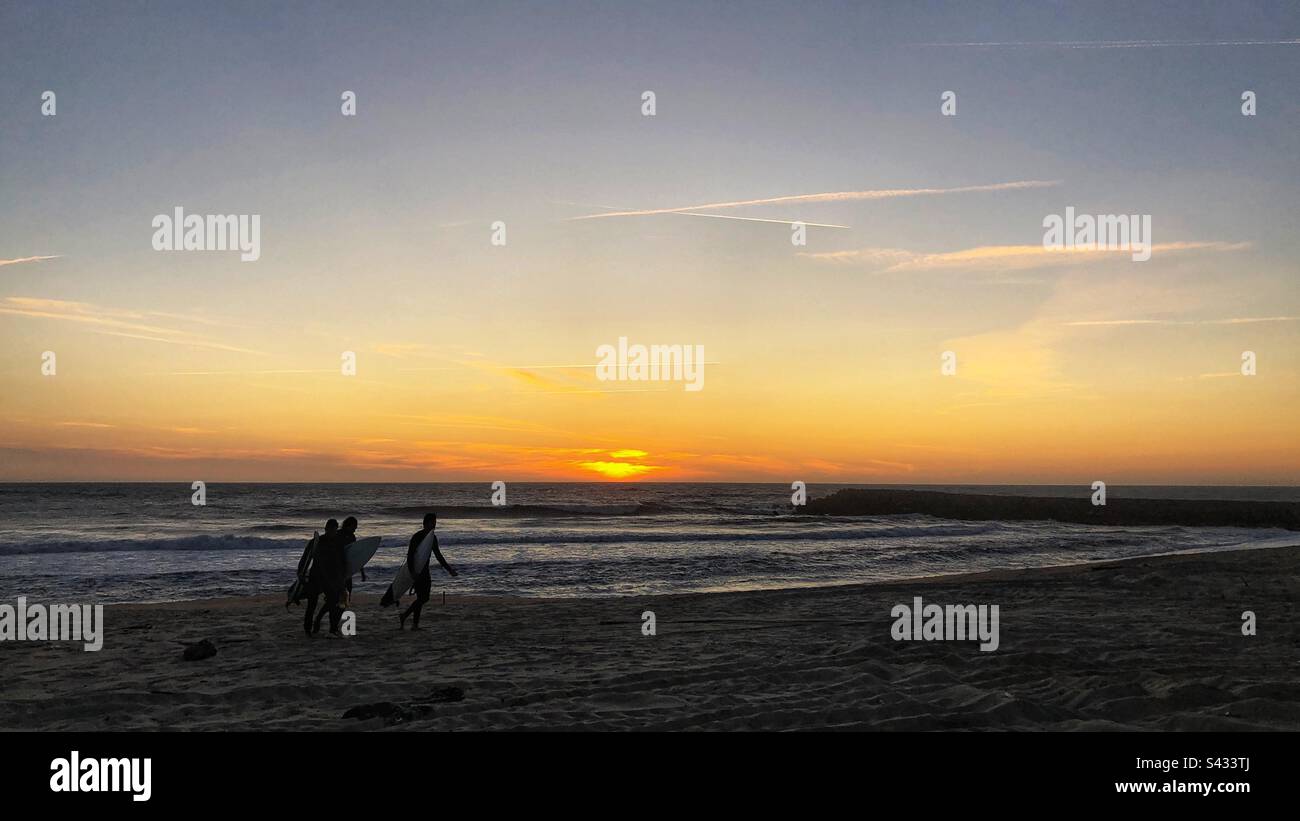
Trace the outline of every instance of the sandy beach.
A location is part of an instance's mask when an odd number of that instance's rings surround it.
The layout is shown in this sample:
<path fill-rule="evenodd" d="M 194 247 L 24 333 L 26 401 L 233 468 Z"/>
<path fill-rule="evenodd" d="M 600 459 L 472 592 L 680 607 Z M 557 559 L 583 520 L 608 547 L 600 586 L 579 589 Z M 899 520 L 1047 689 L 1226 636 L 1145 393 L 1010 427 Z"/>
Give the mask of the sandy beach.
<path fill-rule="evenodd" d="M 810 730 L 815 729 L 1300 730 L 1300 613 L 1300 547 L 1134 559 L 1071 567 L 944 577 L 914 582 L 791 590 L 589 600 L 482 599 L 434 594 L 421 632 L 399 632 L 394 614 L 367 598 L 356 602 L 357 636 L 338 640 L 308 639 L 301 633 L 301 611 L 270 597 L 108 607 L 103 651 L 88 654 L 75 645 L 0 643 L 5 682 L 0 697 L 0 728 L 30 730 Z M 998 604 L 1001 647 L 982 653 L 974 642 L 891 640 L 891 608 L 916 596 L 941 604 Z M 200 661 L 182 660 L 184 645 L 204 639 L 214 642 L 218 654 Z M 1244 610 L 1257 614 L 1258 635 L 1242 636 Z M 643 636 L 641 613 L 654 611 L 658 635 Z"/>

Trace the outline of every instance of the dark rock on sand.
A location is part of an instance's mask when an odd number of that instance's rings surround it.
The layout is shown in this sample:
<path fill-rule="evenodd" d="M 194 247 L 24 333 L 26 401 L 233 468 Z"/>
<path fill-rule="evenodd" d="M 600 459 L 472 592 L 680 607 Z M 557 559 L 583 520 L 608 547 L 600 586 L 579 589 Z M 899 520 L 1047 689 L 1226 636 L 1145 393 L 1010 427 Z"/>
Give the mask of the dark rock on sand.
<path fill-rule="evenodd" d="M 378 702 L 376 703 L 360 705 L 350 708 L 342 714 L 342 718 L 347 719 L 367 720 L 375 718 L 384 718 L 389 724 L 404 720 L 409 720 L 409 710 L 401 705 L 391 702 Z"/>
<path fill-rule="evenodd" d="M 457 702 L 464 699 L 464 691 L 458 687 L 451 686 L 433 689 L 428 695 L 416 703 L 444 703 Z"/>
<path fill-rule="evenodd" d="M 213 642 L 207 639 L 187 645 L 183 653 L 183 660 L 188 661 L 196 661 L 206 659 L 217 655 L 217 649 Z"/>
<path fill-rule="evenodd" d="M 417 720 L 429 716 L 433 711 L 433 704 L 456 702 L 464 699 L 464 691 L 458 687 L 445 687 L 432 690 L 424 699 L 408 704 L 401 704 L 387 701 L 355 706 L 344 712 L 342 718 L 346 719 L 367 720 L 379 718 L 388 726 Z"/>

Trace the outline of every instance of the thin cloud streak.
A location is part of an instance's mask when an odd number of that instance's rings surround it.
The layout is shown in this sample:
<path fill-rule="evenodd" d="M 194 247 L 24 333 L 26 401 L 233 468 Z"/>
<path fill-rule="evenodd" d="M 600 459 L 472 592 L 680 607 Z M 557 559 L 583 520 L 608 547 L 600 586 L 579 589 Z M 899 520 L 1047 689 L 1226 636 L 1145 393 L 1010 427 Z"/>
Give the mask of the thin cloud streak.
<path fill-rule="evenodd" d="M 216 342 L 191 332 L 150 323 L 150 317 L 178 319 L 183 317 L 173 314 L 163 314 L 105 307 L 88 303 L 36 297 L 11 297 L 0 299 L 0 313 L 37 319 L 46 319 L 92 326 L 92 333 L 198 348 L 263 355 L 263 352 Z M 211 324 L 219 324 L 207 319 L 184 318 L 189 321 Z"/>
<path fill-rule="evenodd" d="M 1298 321 L 1300 317 L 1279 316 L 1277 317 L 1248 317 L 1202 320 L 1125 319 L 1109 320 L 1088 320 L 1065 322 L 1065 326 L 1076 327 L 1135 326 L 1177 326 L 1200 325 L 1230 325 Z"/>
<path fill-rule="evenodd" d="M 124 338 L 134 339 L 195 348 L 262 355 L 263 352 L 236 346 L 225 345 L 220 343 L 150 336 L 146 335 L 112 331 L 93 331 L 98 334 Z"/>
<path fill-rule="evenodd" d="M 63 255 L 52 255 L 50 256 L 35 256 L 22 258 L 8 259 L 0 259 L 0 266 L 2 266 L 60 258 Z"/>
<path fill-rule="evenodd" d="M 937 42 L 913 44 L 919 47 L 981 48 L 986 47 L 1096 49 L 1135 48 L 1210 47 L 1285 45 L 1300 45 L 1300 39 L 1289 40 L 1232 40 L 1198 41 L 1134 40 L 1091 41 L 1014 41 L 992 42 Z"/>
<path fill-rule="evenodd" d="M 846 225 L 816 223 L 796 220 L 765 219 L 700 213 L 696 212 L 674 212 L 679 215 L 720 219 L 791 225 L 799 224 L 809 227 L 847 229 L 851 227 Z"/>
<path fill-rule="evenodd" d="M 980 246 L 951 252 L 921 253 L 892 248 L 872 248 L 829 252 L 801 253 L 805 258 L 834 263 L 860 263 L 870 267 L 875 266 L 880 273 L 944 270 L 1022 270 L 1064 263 L 1096 262 L 1132 254 L 1132 249 L 1084 248 L 1045 248 L 1041 245 L 1006 245 L 1002 246 Z M 1152 244 L 1152 255 L 1192 251 L 1213 251 L 1228 252 L 1248 249 L 1251 244 L 1213 241 L 1185 241 Z"/>
<path fill-rule="evenodd" d="M 395 370 L 406 372 L 444 371 L 477 368 L 491 370 L 527 370 L 550 369 L 581 370 L 597 368 L 599 364 L 594 361 L 586 364 L 547 364 L 525 365 L 496 364 L 488 362 L 475 362 L 452 366 L 399 368 Z M 718 361 L 706 360 L 698 363 L 704 365 L 720 365 L 725 363 Z M 629 363 L 624 363 L 609 366 L 623 368 L 630 367 Z"/>
<path fill-rule="evenodd" d="M 767 219 L 703 213 L 691 211 L 673 212 L 682 216 L 688 216 L 745 221 L 791 225 L 800 224 L 809 227 L 848 229 L 852 226 L 844 225 L 814 223 L 798 220 Z M 607 212 L 621 212 L 626 210 L 617 207 L 560 200 L 555 200 L 558 204 L 576 205 L 588 208 L 600 208 Z"/>
<path fill-rule="evenodd" d="M 239 376 L 262 375 L 317 374 L 325 373 L 334 374 L 340 373 L 338 368 L 332 369 L 266 369 L 202 371 L 155 372 L 148 375 L 177 376 Z"/>
<path fill-rule="evenodd" d="M 1029 180 L 993 184 L 945 188 L 885 189 L 791 195 L 757 199 L 710 203 L 678 207 L 604 212 L 568 218 L 568 221 L 599 219 L 614 217 L 678 214 L 759 205 L 799 203 L 820 203 L 888 199 L 892 198 L 943 194 L 985 192 L 1051 187 L 1059 184 L 1060 180 L 1050 181 Z"/>

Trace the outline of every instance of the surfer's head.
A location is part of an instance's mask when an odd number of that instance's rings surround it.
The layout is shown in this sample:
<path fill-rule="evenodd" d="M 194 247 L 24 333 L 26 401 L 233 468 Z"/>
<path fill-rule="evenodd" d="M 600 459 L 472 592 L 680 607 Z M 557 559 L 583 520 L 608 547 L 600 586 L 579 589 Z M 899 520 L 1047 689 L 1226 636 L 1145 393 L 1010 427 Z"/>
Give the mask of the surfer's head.
<path fill-rule="evenodd" d="M 338 520 L 331 518 L 326 522 L 325 528 L 327 532 L 332 532 L 337 530 L 339 526 Z"/>
<path fill-rule="evenodd" d="M 436 527 L 437 518 L 436 513 L 430 512 L 425 514 L 423 521 L 424 529 L 432 529 Z"/>
<path fill-rule="evenodd" d="M 358 526 L 358 522 L 355 517 L 349 516 L 343 522 L 342 529 L 347 532 L 354 532 Z"/>

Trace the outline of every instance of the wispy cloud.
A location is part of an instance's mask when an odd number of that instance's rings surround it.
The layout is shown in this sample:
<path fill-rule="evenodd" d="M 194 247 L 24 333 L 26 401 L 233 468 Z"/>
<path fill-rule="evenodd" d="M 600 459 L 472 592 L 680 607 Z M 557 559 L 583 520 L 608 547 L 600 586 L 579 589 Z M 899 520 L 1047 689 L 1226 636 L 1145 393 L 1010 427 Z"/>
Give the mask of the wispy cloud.
<path fill-rule="evenodd" d="M 440 413 L 419 415 L 407 414 L 390 414 L 386 417 L 425 427 L 480 431 L 513 432 L 537 435 L 568 436 L 571 432 L 525 419 L 485 415 Z"/>
<path fill-rule="evenodd" d="M 1039 245 L 980 246 L 951 252 L 924 253 L 892 248 L 872 248 L 800 254 L 807 258 L 830 263 L 859 265 L 881 273 L 935 271 L 941 270 L 1023 270 L 1061 264 L 1074 264 L 1103 261 L 1131 255 L 1131 250 L 1095 249 L 1087 248 L 1049 249 Z M 1152 255 L 1197 251 L 1229 252 L 1247 249 L 1251 244 L 1213 241 L 1155 243 L 1151 247 Z"/>
<path fill-rule="evenodd" d="M 339 374 L 339 368 L 329 368 L 325 369 L 252 369 L 201 371 L 183 371 L 154 373 L 149 375 L 188 376 L 242 376 L 275 375 L 328 374 Z"/>
<path fill-rule="evenodd" d="M 756 199 L 717 202 L 677 207 L 602 212 L 567 218 L 571 221 L 620 217 L 668 214 L 687 214 L 695 216 L 715 216 L 693 212 L 777 204 L 804 204 L 888 199 L 903 197 L 1029 189 L 1054 186 L 1060 181 L 1029 180 L 982 185 L 941 188 L 879 189 L 790 195 Z"/>
<path fill-rule="evenodd" d="M 1124 319 L 1102 320 L 1086 320 L 1066 322 L 1065 326 L 1078 327 L 1137 326 L 1177 326 L 1200 325 L 1228 325 L 1285 322 L 1298 321 L 1300 317 L 1284 316 L 1274 317 L 1245 317 L 1214 319 L 1184 320 L 1160 319 Z"/>
<path fill-rule="evenodd" d="M 634 388 L 591 387 L 598 385 L 595 374 L 597 364 L 594 360 L 584 364 L 528 364 L 524 365 L 506 364 L 487 360 L 465 361 L 452 366 L 400 368 L 401 371 L 447 371 L 467 368 L 505 377 L 528 386 L 533 390 L 523 392 L 545 395 L 585 395 L 642 392 L 664 392 L 671 389 L 666 387 Z M 722 362 L 705 360 L 700 365 L 722 365 Z M 559 371 L 554 375 L 545 375 L 533 372 L 538 371 Z M 630 367 L 624 363 L 620 368 Z"/>
<path fill-rule="evenodd" d="M 59 444 L 30 447 L 19 446 L 12 443 L 0 442 L 0 451 L 9 450 L 37 454 L 63 453 L 78 454 L 101 463 L 119 463 L 123 460 L 140 459 L 154 461 L 177 462 L 184 461 L 207 462 L 257 461 L 278 464 L 287 459 L 304 459 L 323 460 L 333 458 L 331 453 L 297 448 L 273 448 L 267 449 L 222 447 L 218 448 L 146 446 L 134 446 L 99 448 Z"/>
<path fill-rule="evenodd" d="M 1243 374 L 1239 371 L 1230 371 L 1228 372 L 1216 372 L 1199 374 L 1189 380 L 1189 377 L 1179 377 L 1174 380 L 1179 382 L 1194 381 L 1198 381 L 1212 379 L 1237 378 L 1241 378 Z"/>
<path fill-rule="evenodd" d="M 692 211 L 672 211 L 672 215 L 694 217 L 790 225 L 800 224 L 809 227 L 846 229 L 851 226 L 836 224 L 816 223 L 799 220 L 769 219 L 717 214 L 709 214 Z M 554 200 L 557 204 L 575 205 L 587 208 L 598 208 L 610 215 L 626 212 L 628 209 L 602 205 L 596 205 L 565 200 Z M 572 219 L 584 219 L 587 217 L 569 218 Z"/>
<path fill-rule="evenodd" d="M 493 369 L 498 373 L 530 387 L 532 390 L 522 392 L 533 393 L 539 391 L 544 395 L 589 395 L 634 392 L 661 392 L 669 388 L 615 388 L 585 387 L 596 384 L 594 377 L 594 366 L 586 366 L 571 374 L 561 374 L 562 378 L 557 379 L 520 368 L 504 366 Z M 563 371 L 570 371 L 575 369 L 563 367 Z"/>
<path fill-rule="evenodd" d="M 1300 39 L 1286 39 L 1282 40 L 1213 40 L 1191 41 L 1163 40 L 1118 40 L 1096 41 L 996 41 L 974 42 L 942 42 L 913 44 L 920 47 L 983 48 L 990 47 L 1039 48 L 1092 49 L 1143 48 L 1210 47 L 1291 45 L 1300 44 Z"/>
<path fill-rule="evenodd" d="M 846 225 L 818 223 L 796 220 L 768 219 L 741 217 L 730 215 L 709 214 L 694 212 L 672 212 L 680 216 L 685 216 L 742 221 L 791 225 L 799 224 L 809 227 L 818 227 L 825 228 L 846 229 L 850 227 Z"/>
<path fill-rule="evenodd" d="M 0 259 L 0 266 L 2 266 L 60 258 L 62 255 L 53 255 L 49 256 L 35 256 L 11 259 Z"/>
<path fill-rule="evenodd" d="M 0 313 L 37 319 L 46 319 L 89 326 L 94 333 L 197 348 L 257 354 L 261 352 L 222 343 L 192 332 L 160 324 L 158 320 L 184 319 L 184 321 L 218 324 L 210 320 L 183 317 L 173 314 L 106 307 L 89 303 L 43 298 L 10 296 L 0 300 Z"/>
<path fill-rule="evenodd" d="M 433 351 L 432 346 L 422 343 L 380 342 L 370 346 L 373 352 L 396 359 L 403 359 L 416 356 L 429 356 Z"/>
<path fill-rule="evenodd" d="M 528 385 L 547 391 L 569 391 L 573 386 L 560 381 L 543 376 L 524 369 L 514 368 L 501 368 L 500 373 Z"/>

